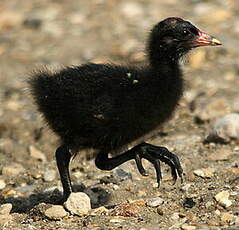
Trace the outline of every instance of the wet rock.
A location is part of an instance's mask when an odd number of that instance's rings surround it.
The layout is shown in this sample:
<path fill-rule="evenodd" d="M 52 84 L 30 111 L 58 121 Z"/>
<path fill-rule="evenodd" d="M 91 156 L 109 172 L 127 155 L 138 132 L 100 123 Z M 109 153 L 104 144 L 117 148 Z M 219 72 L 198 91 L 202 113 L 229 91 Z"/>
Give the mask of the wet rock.
<path fill-rule="evenodd" d="M 194 200 L 191 198 L 185 198 L 184 202 L 183 203 L 183 207 L 186 208 L 191 208 L 195 206 L 196 205 L 196 201 L 195 203 Z"/>
<path fill-rule="evenodd" d="M 6 186 L 6 184 L 4 180 L 2 179 L 0 179 L 0 190 L 4 189 Z"/>
<path fill-rule="evenodd" d="M 0 215 L 9 215 L 12 209 L 12 204 L 10 203 L 5 203 L 7 204 L 2 204 L 0 207 Z"/>
<path fill-rule="evenodd" d="M 61 205 L 53 205 L 53 206 L 47 209 L 46 210 L 44 213 L 47 218 L 54 220 L 59 220 L 67 216 L 68 214 L 65 210 Z"/>
<path fill-rule="evenodd" d="M 64 207 L 72 214 L 78 215 L 80 216 L 88 214 L 88 213 L 91 209 L 91 205 L 89 196 L 84 193 L 80 192 L 76 193 L 71 193 L 71 194 L 67 200 L 64 204 Z"/>
<path fill-rule="evenodd" d="M 46 161 L 46 157 L 44 153 L 43 153 L 39 150 L 33 146 L 31 145 L 29 148 L 30 156 L 38 160 L 42 161 Z"/>
<path fill-rule="evenodd" d="M 214 176 L 215 170 L 214 168 L 201 168 L 203 169 L 198 169 L 193 171 L 193 173 L 197 176 L 204 178 L 210 178 Z"/>
<path fill-rule="evenodd" d="M 3 167 L 2 170 L 2 174 L 6 176 L 16 176 L 24 172 L 25 171 L 24 167 L 21 164 L 15 163 L 13 164 L 12 164 L 8 166 Z"/>
<path fill-rule="evenodd" d="M 56 171 L 54 170 L 47 170 L 44 172 L 44 176 L 43 177 L 46 182 L 50 182 L 55 180 L 56 176 Z"/>
<path fill-rule="evenodd" d="M 230 113 L 232 114 L 227 114 L 227 115 L 221 118 L 217 119 L 209 135 L 207 136 L 206 141 L 211 142 L 215 141 L 216 142 L 230 142 L 230 140 L 234 139 L 239 140 L 239 114 L 235 113 Z"/>
<path fill-rule="evenodd" d="M 146 205 L 150 207 L 157 207 L 165 202 L 164 201 L 162 198 L 157 197 L 155 198 L 150 198 L 146 200 Z"/>
<path fill-rule="evenodd" d="M 226 207 L 226 208 L 231 206 L 232 205 L 232 201 L 230 200 L 229 199 L 229 195 L 230 195 L 228 191 L 223 191 L 221 192 L 216 195 L 215 194 L 215 199 L 221 206 Z"/>

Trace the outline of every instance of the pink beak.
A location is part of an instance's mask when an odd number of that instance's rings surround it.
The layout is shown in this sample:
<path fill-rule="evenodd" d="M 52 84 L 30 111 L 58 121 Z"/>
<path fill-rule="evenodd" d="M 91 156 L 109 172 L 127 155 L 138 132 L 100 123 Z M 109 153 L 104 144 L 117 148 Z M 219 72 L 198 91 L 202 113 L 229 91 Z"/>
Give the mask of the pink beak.
<path fill-rule="evenodd" d="M 214 46 L 221 45 L 221 42 L 215 38 L 201 31 L 199 31 L 197 39 L 194 40 L 194 44 L 193 47 L 208 46 Z"/>

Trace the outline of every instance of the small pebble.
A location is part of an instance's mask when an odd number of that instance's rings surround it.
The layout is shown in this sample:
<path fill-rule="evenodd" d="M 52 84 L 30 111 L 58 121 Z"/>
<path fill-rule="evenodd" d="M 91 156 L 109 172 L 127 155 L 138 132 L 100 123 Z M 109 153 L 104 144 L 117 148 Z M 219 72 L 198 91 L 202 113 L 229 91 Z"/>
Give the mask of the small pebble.
<path fill-rule="evenodd" d="M 201 168 L 203 169 L 198 169 L 193 171 L 193 173 L 197 176 L 204 178 L 210 178 L 214 176 L 215 170 L 214 168 Z"/>
<path fill-rule="evenodd" d="M 10 203 L 5 203 L 7 204 L 2 204 L 0 207 L 0 215 L 9 215 L 12 209 L 12 204 Z"/>
<path fill-rule="evenodd" d="M 90 215 L 94 215 L 95 216 L 104 214 L 108 214 L 110 210 L 104 207 L 105 206 L 100 206 L 102 207 L 96 208 L 91 210 Z"/>
<path fill-rule="evenodd" d="M 162 209 L 158 207 L 157 209 L 157 213 L 162 216 L 164 213 Z"/>
<path fill-rule="evenodd" d="M 179 219 L 180 217 L 179 218 L 179 213 L 177 211 L 175 214 L 174 212 L 171 216 L 171 219 L 175 221 Z"/>
<path fill-rule="evenodd" d="M 53 206 L 47 209 L 44 213 L 46 216 L 47 217 L 50 219 L 57 220 L 59 220 L 67 216 L 68 214 L 63 207 L 64 206 L 58 205 L 53 205 Z"/>
<path fill-rule="evenodd" d="M 44 153 L 43 153 L 35 147 L 31 145 L 29 148 L 30 155 L 31 157 L 41 161 L 46 161 L 46 157 Z"/>
<path fill-rule="evenodd" d="M 20 174 L 25 170 L 23 166 L 17 163 L 13 163 L 15 164 L 12 164 L 8 166 L 3 167 L 2 170 L 2 175 L 9 176 L 16 176 Z"/>
<path fill-rule="evenodd" d="M 162 198 L 156 197 L 157 198 L 152 198 L 146 199 L 146 205 L 150 207 L 157 207 L 165 202 L 164 201 Z"/>
<path fill-rule="evenodd" d="M 212 129 L 212 130 L 207 137 L 206 140 L 209 142 L 217 141 L 222 142 L 230 142 L 230 140 L 234 139 L 238 140 L 239 138 L 239 114 L 235 113 L 230 113 L 232 114 L 228 114 L 221 118 L 217 119 Z"/>
<path fill-rule="evenodd" d="M 207 209 L 211 207 L 213 204 L 213 202 L 209 201 L 207 202 L 206 202 L 205 206 Z"/>
<path fill-rule="evenodd" d="M 197 227 L 186 224 L 183 224 L 181 227 L 182 230 L 195 230 L 196 228 Z"/>
<path fill-rule="evenodd" d="M 47 170 L 44 172 L 44 176 L 43 177 L 46 182 L 50 182 L 55 180 L 56 176 L 56 171 L 54 170 Z"/>
<path fill-rule="evenodd" d="M 6 186 L 6 184 L 4 180 L 2 179 L 0 179 L 0 190 L 4 189 Z"/>
<path fill-rule="evenodd" d="M 124 217 L 118 216 L 119 217 L 115 217 L 111 219 L 110 220 L 111 223 L 120 223 L 125 221 L 126 219 Z"/>
<path fill-rule="evenodd" d="M 215 209 L 215 214 L 218 216 L 222 213 L 217 209 L 216 211 Z"/>
<path fill-rule="evenodd" d="M 181 190 L 187 192 L 191 186 L 191 184 L 184 184 L 186 185 L 182 186 Z"/>
<path fill-rule="evenodd" d="M 226 207 L 226 208 L 231 206 L 232 205 L 232 201 L 230 200 L 229 199 L 229 195 L 230 195 L 228 191 L 223 191 L 221 192 L 216 195 L 215 194 L 215 199 L 221 206 Z"/>
<path fill-rule="evenodd" d="M 69 197 L 65 203 L 64 202 L 64 206 L 71 214 L 75 214 L 80 216 L 88 214 L 88 213 L 91 209 L 91 205 L 89 196 L 87 194 L 80 192 L 76 192 L 78 193 L 71 193 Z"/>

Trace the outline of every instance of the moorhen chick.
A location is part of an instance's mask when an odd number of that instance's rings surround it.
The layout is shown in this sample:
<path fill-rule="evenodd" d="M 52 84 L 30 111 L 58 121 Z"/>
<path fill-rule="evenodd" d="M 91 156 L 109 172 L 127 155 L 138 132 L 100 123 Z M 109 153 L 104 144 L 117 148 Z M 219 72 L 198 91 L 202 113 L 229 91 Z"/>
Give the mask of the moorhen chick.
<path fill-rule="evenodd" d="M 215 46 L 221 44 L 217 39 L 201 31 L 189 22 L 177 17 L 170 17 L 156 24 L 151 30 L 147 44 L 148 64 L 144 66 L 123 66 L 108 64 L 96 64 L 90 63 L 78 66 L 67 67 L 58 72 L 40 71 L 29 79 L 30 89 L 36 104 L 49 126 L 61 138 L 61 144 L 57 149 L 55 155 L 64 191 L 64 202 L 72 191 L 69 169 L 69 163 L 72 157 L 85 148 L 93 148 L 97 153 L 95 163 L 98 168 L 104 170 L 111 170 L 129 160 L 135 160 L 139 172 L 143 175 L 147 174 L 141 162 L 143 157 L 152 163 L 156 171 L 158 186 L 162 178 L 160 166 L 161 161 L 170 166 L 172 176 L 175 182 L 178 176 L 182 178 L 183 170 L 177 156 L 164 147 L 152 145 L 143 141 L 153 135 L 159 126 L 170 118 L 178 104 L 183 92 L 183 78 L 178 59 L 194 48 L 204 46 Z M 109 157 L 110 153 L 114 157 Z M 131 145 L 135 146 L 129 149 Z"/>

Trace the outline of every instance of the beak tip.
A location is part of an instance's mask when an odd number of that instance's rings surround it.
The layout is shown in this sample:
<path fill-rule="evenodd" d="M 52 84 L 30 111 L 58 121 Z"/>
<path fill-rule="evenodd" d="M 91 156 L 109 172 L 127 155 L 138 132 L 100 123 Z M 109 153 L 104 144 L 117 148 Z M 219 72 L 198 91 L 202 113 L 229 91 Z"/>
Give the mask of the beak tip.
<path fill-rule="evenodd" d="M 212 43 L 215 45 L 222 45 L 222 43 L 218 40 L 216 38 L 212 38 Z"/>

